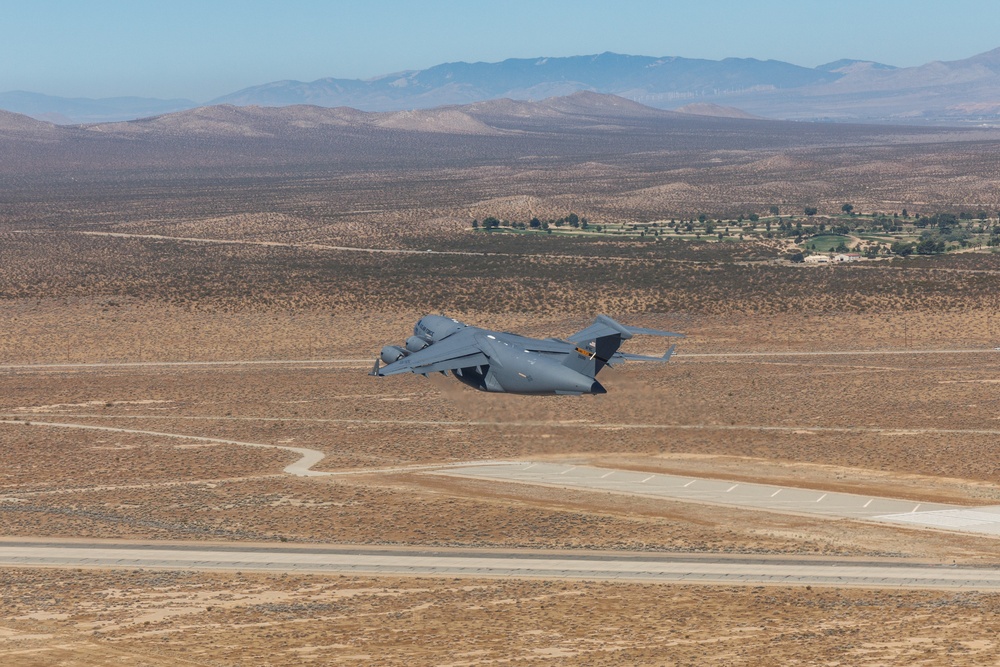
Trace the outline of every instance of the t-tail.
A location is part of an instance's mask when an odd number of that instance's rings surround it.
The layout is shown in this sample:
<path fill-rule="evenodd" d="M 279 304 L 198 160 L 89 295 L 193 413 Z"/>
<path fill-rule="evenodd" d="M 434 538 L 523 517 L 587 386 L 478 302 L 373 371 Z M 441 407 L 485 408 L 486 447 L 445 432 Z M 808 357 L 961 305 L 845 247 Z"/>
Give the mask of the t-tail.
<path fill-rule="evenodd" d="M 573 353 L 569 354 L 563 364 L 590 377 L 595 377 L 611 360 L 621 345 L 622 339 L 621 334 L 615 333 L 596 338 L 591 345 L 584 347 L 578 345 Z"/>
<path fill-rule="evenodd" d="M 569 354 L 562 364 L 589 377 L 593 378 L 607 365 L 619 364 L 626 360 L 654 361 L 665 362 L 669 360 L 675 350 L 675 346 L 671 346 L 662 357 L 658 357 L 618 352 L 623 340 L 631 339 L 635 335 L 647 335 L 677 337 L 684 337 L 680 334 L 659 330 L 625 326 L 607 316 L 599 315 L 591 326 L 571 336 L 569 340 L 577 345 L 574 353 Z"/>
<path fill-rule="evenodd" d="M 597 337 L 592 344 L 585 346 L 578 344 L 574 351 L 567 355 L 562 364 L 593 379 L 610 361 L 619 348 L 623 340 L 621 332 L 609 334 Z"/>

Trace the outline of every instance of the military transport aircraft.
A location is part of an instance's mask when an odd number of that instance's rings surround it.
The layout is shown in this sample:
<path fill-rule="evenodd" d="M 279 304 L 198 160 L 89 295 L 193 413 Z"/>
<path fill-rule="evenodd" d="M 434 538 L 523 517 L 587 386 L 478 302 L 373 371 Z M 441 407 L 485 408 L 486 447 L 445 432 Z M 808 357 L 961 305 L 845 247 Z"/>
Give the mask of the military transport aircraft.
<path fill-rule="evenodd" d="M 638 334 L 681 338 L 683 334 L 626 326 L 600 314 L 592 325 L 562 340 L 555 338 L 537 339 L 475 327 L 441 315 L 426 315 L 414 326 L 414 335 L 407 339 L 403 347 L 391 345 L 383 347 L 370 375 L 385 376 L 409 372 L 424 375 L 437 372 L 447 375 L 448 370 L 461 382 L 482 391 L 537 395 L 560 394 L 576 395 L 608 393 L 595 376 L 607 365 L 616 365 L 627 360 L 667 362 L 676 348 L 672 345 L 662 357 L 649 356 L 619 352 L 620 343 Z M 388 365 L 380 368 L 380 360 Z"/>

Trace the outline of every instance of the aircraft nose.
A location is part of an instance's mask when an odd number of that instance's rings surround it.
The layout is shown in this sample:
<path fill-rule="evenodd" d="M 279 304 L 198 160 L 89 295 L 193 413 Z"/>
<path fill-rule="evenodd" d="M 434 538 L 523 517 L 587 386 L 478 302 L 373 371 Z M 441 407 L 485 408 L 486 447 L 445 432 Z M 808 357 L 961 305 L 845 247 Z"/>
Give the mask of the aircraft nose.
<path fill-rule="evenodd" d="M 607 390 L 597 381 L 595 380 L 591 386 L 590 391 L 591 394 L 606 394 Z"/>

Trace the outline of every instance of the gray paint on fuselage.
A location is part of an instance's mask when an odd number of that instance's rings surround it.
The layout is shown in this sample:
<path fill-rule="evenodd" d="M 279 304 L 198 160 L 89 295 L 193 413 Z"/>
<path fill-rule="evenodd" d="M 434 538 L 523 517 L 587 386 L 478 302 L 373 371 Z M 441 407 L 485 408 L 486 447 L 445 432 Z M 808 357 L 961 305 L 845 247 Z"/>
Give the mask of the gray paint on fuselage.
<path fill-rule="evenodd" d="M 371 375 L 385 376 L 408 372 L 425 375 L 435 372 L 451 373 L 463 383 L 482 391 L 538 395 L 569 394 L 573 395 L 607 393 L 595 376 L 605 365 L 631 359 L 666 362 L 674 349 L 672 346 L 662 358 L 618 353 L 622 341 L 631 338 L 634 333 L 663 336 L 681 336 L 670 332 L 648 329 L 632 329 L 600 315 L 594 324 L 566 340 L 556 338 L 538 339 L 475 327 L 441 315 L 426 315 L 414 325 L 414 335 L 402 346 L 386 345 L 379 358 L 388 365 L 382 368 L 377 359 Z"/>

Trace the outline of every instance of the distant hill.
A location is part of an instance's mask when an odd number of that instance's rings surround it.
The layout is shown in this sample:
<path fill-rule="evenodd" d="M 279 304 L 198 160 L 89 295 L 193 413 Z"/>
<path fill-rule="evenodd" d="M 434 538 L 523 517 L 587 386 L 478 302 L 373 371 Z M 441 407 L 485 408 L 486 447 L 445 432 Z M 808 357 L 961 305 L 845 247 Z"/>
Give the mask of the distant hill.
<path fill-rule="evenodd" d="M 850 59 L 841 59 L 833 62 L 818 66 L 816 69 L 827 72 L 835 72 L 844 73 L 853 70 L 864 69 L 893 70 L 898 68 L 888 65 L 871 61 L 867 61 Z"/>
<path fill-rule="evenodd" d="M 467 105 L 451 105 L 431 109 L 385 112 L 366 112 L 347 107 L 327 108 L 311 105 L 295 105 L 280 107 L 214 105 L 131 121 L 86 125 L 80 128 L 90 133 L 120 136 L 193 136 L 265 138 L 298 135 L 324 129 L 388 130 L 459 135 L 497 135 L 513 130 L 521 131 L 538 122 L 546 126 L 575 127 L 599 126 L 609 128 L 628 120 L 682 118 L 681 114 L 652 108 L 620 97 L 583 91 L 567 96 L 531 102 L 502 99 Z M 47 124 L 20 116 L 31 123 Z"/>
<path fill-rule="evenodd" d="M 720 94 L 713 101 L 719 104 L 731 105 L 757 115 L 796 120 L 867 121 L 966 125 L 970 124 L 1000 126 L 1000 48 L 967 59 L 948 62 L 933 62 L 916 67 L 894 68 L 873 63 L 839 61 L 833 71 L 841 75 L 834 81 L 786 91 L 743 95 Z"/>
<path fill-rule="evenodd" d="M 361 109 L 365 112 L 397 111 L 409 114 L 379 121 L 428 128 L 436 124 L 452 129 L 458 119 L 408 113 L 500 99 L 538 101 L 585 91 L 613 95 L 661 109 L 711 109 L 692 105 L 713 105 L 735 109 L 752 117 L 792 120 L 1000 126 L 1000 48 L 967 59 L 902 68 L 876 62 L 842 59 L 812 69 L 778 61 L 741 58 L 714 60 L 624 55 L 615 53 L 557 58 L 510 59 L 495 63 L 447 63 L 422 70 L 406 71 L 365 80 L 326 78 L 311 82 L 278 81 L 244 89 L 212 100 L 208 106 L 267 107 L 302 106 Z M 162 115 L 198 106 L 189 100 L 161 100 L 127 97 L 96 100 L 60 98 L 21 92 L 0 93 L 0 108 L 59 123 L 99 123 Z M 470 123 L 468 132 L 483 131 Z"/>
<path fill-rule="evenodd" d="M 799 211 L 816 183 L 827 182 L 831 190 L 820 199 L 843 203 L 844 191 L 917 192 L 927 201 L 954 200 L 957 191 L 967 200 L 991 206 L 997 195 L 989 158 L 1000 132 L 941 130 L 917 127 L 805 123 L 700 115 L 652 108 L 615 96 L 584 91 L 538 101 L 504 99 L 404 112 L 376 112 L 302 105 L 279 107 L 215 105 L 126 122 L 60 126 L 10 113 L 0 113 L 0 180 L 8 187 L 39 180 L 90 199 L 90 185 L 105 178 L 117 194 L 128 189 L 130 197 L 151 197 L 145 215 L 174 206 L 169 184 L 205 183 L 204 197 L 255 198 L 259 181 L 305 181 L 320 203 L 329 187 L 350 191 L 350 211 L 369 211 L 369 198 L 410 196 L 385 183 L 420 183 L 421 196 L 446 212 L 474 182 L 492 183 L 484 196 L 501 200 L 541 192 L 560 199 L 559 210 L 579 208 L 577 197 L 597 185 L 635 193 L 628 197 L 653 216 L 676 205 L 706 211 L 718 205 L 721 182 L 736 202 L 794 201 Z M 39 220 L 73 220 L 72 209 L 60 199 Z M 880 146 L 859 163 L 857 151 Z M 974 189 L 964 180 L 975 162 Z M 845 187 L 842 172 L 855 180 Z M 892 180 L 904 174 L 908 185 Z M 507 210 L 502 202 L 490 210 Z"/>
<path fill-rule="evenodd" d="M 75 178 L 108 170 L 132 170 L 158 174 L 163 170 L 217 170 L 230 176 L 251 168 L 282 175 L 289 169 L 352 169 L 391 170 L 447 165 L 488 164 L 532 156 L 546 165 L 547 156 L 569 154 L 588 161 L 599 155 L 646 153 L 652 145 L 669 146 L 672 155 L 702 146 L 729 147 L 750 142 L 784 142 L 799 131 L 815 131 L 806 125 L 695 116 L 651 108 L 620 97 L 583 91 L 567 96 L 535 101 L 505 99 L 411 111 L 370 112 L 344 107 L 330 108 L 308 105 L 277 107 L 215 105 L 122 122 L 60 126 L 7 112 L 0 113 L 0 179 L 5 175 L 62 174 Z"/>
<path fill-rule="evenodd" d="M 276 137 L 296 132 L 319 129 L 354 128 L 375 128 L 458 134 L 489 134 L 497 132 L 458 107 L 447 107 L 425 110 L 389 112 L 365 112 L 346 107 L 326 108 L 310 105 L 296 105 L 281 107 L 239 106 L 226 104 L 201 107 L 155 117 L 124 122 L 89 125 L 85 129 L 99 133 L 119 135 L 141 135 L 146 134 L 229 137 Z"/>
<path fill-rule="evenodd" d="M 676 112 L 688 114 L 718 117 L 753 119 L 761 119 L 761 117 L 753 115 L 739 109 L 717 105 L 712 103 L 704 102 L 699 102 L 682 106 L 676 109 Z"/>
<path fill-rule="evenodd" d="M 97 99 L 81 98 L 67 98 L 22 91 L 0 92 L 0 109 L 6 110 L 62 124 L 91 123 L 124 120 L 167 113 L 197 106 L 194 101 L 183 99 L 173 99 L 169 100 L 135 97 L 121 97 Z"/>
<path fill-rule="evenodd" d="M 51 123 L 34 119 L 26 115 L 0 110 L 0 136 L 13 137 L 20 139 L 50 140 L 59 137 L 59 128 Z"/>

